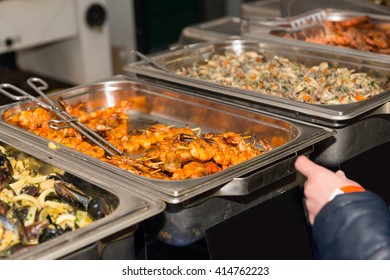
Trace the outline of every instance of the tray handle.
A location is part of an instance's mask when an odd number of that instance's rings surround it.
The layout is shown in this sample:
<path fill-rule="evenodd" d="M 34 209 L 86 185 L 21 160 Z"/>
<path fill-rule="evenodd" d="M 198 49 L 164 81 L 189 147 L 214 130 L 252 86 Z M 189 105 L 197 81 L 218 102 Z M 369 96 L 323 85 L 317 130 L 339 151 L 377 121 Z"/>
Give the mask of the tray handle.
<path fill-rule="evenodd" d="M 389 115 L 390 113 L 390 101 L 387 101 L 387 102 L 383 104 L 376 109 L 371 112 L 368 116 L 381 115 Z"/>

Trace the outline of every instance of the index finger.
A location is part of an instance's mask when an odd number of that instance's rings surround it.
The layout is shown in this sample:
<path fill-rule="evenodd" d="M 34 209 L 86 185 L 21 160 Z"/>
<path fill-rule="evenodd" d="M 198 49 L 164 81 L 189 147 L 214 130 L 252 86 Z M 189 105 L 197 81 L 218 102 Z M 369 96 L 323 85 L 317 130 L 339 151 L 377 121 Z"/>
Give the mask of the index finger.
<path fill-rule="evenodd" d="M 311 173 L 322 170 L 323 168 L 323 167 L 315 163 L 309 159 L 305 156 L 299 156 L 295 162 L 295 168 L 306 177 L 308 177 L 310 173 Z"/>

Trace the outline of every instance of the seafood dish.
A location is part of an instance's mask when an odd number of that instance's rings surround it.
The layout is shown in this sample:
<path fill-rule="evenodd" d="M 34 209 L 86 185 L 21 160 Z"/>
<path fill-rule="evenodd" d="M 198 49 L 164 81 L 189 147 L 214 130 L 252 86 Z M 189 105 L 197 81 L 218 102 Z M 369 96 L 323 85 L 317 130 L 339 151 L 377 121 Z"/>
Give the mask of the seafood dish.
<path fill-rule="evenodd" d="M 209 58 L 175 70 L 178 75 L 208 81 L 238 88 L 290 99 L 297 101 L 318 104 L 347 104 L 362 101 L 379 94 L 390 88 L 389 80 L 385 77 L 374 77 L 358 71 L 344 67 L 338 67 L 330 65 L 325 61 L 310 67 L 282 56 L 275 55 L 267 58 L 262 52 L 252 51 L 245 51 L 238 53 L 231 50 L 227 50 L 223 53 L 214 54 Z"/>
<path fill-rule="evenodd" d="M 67 127 L 51 121 L 56 120 L 51 113 L 38 106 L 36 102 L 20 102 L 4 106 L 1 111 L 2 119 L 0 129 L 22 137 L 44 153 L 49 152 L 54 159 L 59 157 L 91 168 L 100 174 L 123 181 L 131 189 L 144 191 L 158 197 L 168 203 L 179 203 L 196 197 L 210 190 L 217 190 L 234 181 L 234 193 L 246 194 L 264 186 L 275 180 L 272 174 L 280 174 L 277 167 L 298 153 L 309 150 L 312 144 L 332 135 L 332 130 L 315 127 L 285 120 L 237 107 L 231 104 L 202 98 L 189 92 L 141 81 L 124 76 L 116 76 L 106 80 L 89 84 L 50 94 L 50 98 L 71 115 L 81 122 L 119 150 L 110 154 L 74 131 L 72 127 Z M 257 173 L 271 172 L 271 174 L 249 188 L 246 182 L 255 178 L 260 178 Z M 285 176 L 296 171 L 292 168 L 287 168 Z"/>
<path fill-rule="evenodd" d="M 135 174 L 151 178 L 181 180 L 201 177 L 215 173 L 257 156 L 272 149 L 271 145 L 264 139 L 256 139 L 255 135 L 246 136 L 230 131 L 222 133 L 211 132 L 203 133 L 198 128 L 182 127 L 177 127 L 159 123 L 142 129 L 129 130 L 128 125 L 126 111 L 143 103 L 131 98 L 127 100 L 121 100 L 117 105 L 103 109 L 87 112 L 84 103 L 80 103 L 73 107 L 68 104 L 63 100 L 59 100 L 66 111 L 92 130 L 98 133 L 124 154 L 110 156 L 106 154 L 102 147 L 91 143 L 72 127 L 58 127 L 54 128 L 50 125 L 55 117 L 46 109 L 39 107 L 35 109 L 22 111 L 7 119 L 7 122 L 41 136 L 75 149 L 78 151 L 129 171 Z"/>
<path fill-rule="evenodd" d="M 345 122 L 384 103 L 389 100 L 389 79 L 388 70 L 390 66 L 387 60 L 375 61 L 368 61 L 363 57 L 355 55 L 325 51 L 321 49 L 307 46 L 290 46 L 285 43 L 258 39 L 236 38 L 202 43 L 190 48 L 172 51 L 154 56 L 152 60 L 169 70 L 164 71 L 144 62 L 139 62 L 127 65 L 124 69 L 138 78 L 149 81 L 156 81 L 198 90 L 204 95 L 212 95 L 216 98 L 234 99 L 240 102 L 247 101 L 247 106 L 252 107 L 256 104 L 263 110 L 275 112 L 276 107 L 280 108 L 281 115 L 292 117 L 307 121 L 333 126 L 345 125 Z"/>
<path fill-rule="evenodd" d="M 358 55 L 365 56 L 375 60 L 379 55 L 386 59 L 388 54 L 390 54 L 390 16 L 379 13 L 361 12 L 348 10 L 330 9 L 316 9 L 291 17 L 270 19 L 263 17 L 259 17 L 247 18 L 241 22 L 241 35 L 250 38 L 262 38 L 273 41 L 283 42 L 286 44 L 302 46 L 310 46 L 315 47 L 324 51 L 333 51 Z"/>
<path fill-rule="evenodd" d="M 48 174 L 42 174 L 33 158 L 29 157 L 22 153 L 15 154 L 9 153 L 2 147 L 0 147 L 0 246 L 0 257 L 8 257 L 15 250 L 21 250 L 23 247 L 37 245 L 68 232 L 76 230 L 108 215 L 114 210 L 112 204 L 108 203 L 103 197 L 92 197 L 84 193 L 81 188 L 65 180 L 59 170 Z"/>
<path fill-rule="evenodd" d="M 359 16 L 340 20 L 324 20 L 319 23 L 321 26 L 310 27 L 294 32 L 293 31 L 284 33 L 277 31 L 271 31 L 270 34 L 285 38 L 302 40 L 311 43 L 322 44 L 348 48 L 375 53 L 384 54 L 390 54 L 390 22 L 381 22 L 374 19 L 369 16 Z"/>
<path fill-rule="evenodd" d="M 205 97 L 238 104 L 255 110 L 264 111 L 286 117 L 337 129 L 335 136 L 318 144 L 315 152 L 317 161 L 327 165 L 336 165 L 369 148 L 388 139 L 388 133 L 382 127 L 389 127 L 387 105 L 390 100 L 388 80 L 390 65 L 386 59 L 370 60 L 365 56 L 343 52 L 332 51 L 309 44 L 286 44 L 286 40 L 248 39 L 239 37 L 202 43 L 190 48 L 167 52 L 152 57 L 153 61 L 169 69 L 164 71 L 146 62 L 140 62 L 129 64 L 124 68 L 127 72 L 142 80 L 180 87 L 195 91 Z M 369 137 L 353 136 L 360 129 L 368 132 Z M 224 59 L 227 54 L 233 54 L 234 63 Z M 364 92 L 364 88 L 370 88 L 370 92 Z M 257 62 L 258 57 L 261 63 Z"/>
<path fill-rule="evenodd" d="M 0 259 L 83 259 L 91 257 L 95 259 L 115 258 L 125 254 L 131 254 L 132 248 L 125 248 L 112 253 L 112 234 L 119 243 L 122 239 L 128 241 L 136 229 L 138 223 L 164 210 L 165 206 L 163 202 L 144 193 L 135 194 L 123 188 L 122 183 L 114 178 L 106 179 L 105 174 L 97 174 L 94 170 L 63 157 L 57 158 L 53 157 L 54 151 L 50 150 L 45 154 L 38 150 L 28 147 L 31 142 L 18 135 L 14 138 L 7 128 L 0 130 Z"/>

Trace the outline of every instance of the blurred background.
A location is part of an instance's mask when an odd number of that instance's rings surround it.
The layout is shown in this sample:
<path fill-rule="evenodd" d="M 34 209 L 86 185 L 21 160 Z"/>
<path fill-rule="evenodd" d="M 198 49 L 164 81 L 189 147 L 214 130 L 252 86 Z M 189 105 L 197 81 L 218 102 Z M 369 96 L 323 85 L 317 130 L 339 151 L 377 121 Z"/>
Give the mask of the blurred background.
<path fill-rule="evenodd" d="M 38 76 L 48 83 L 51 92 L 108 78 L 114 75 L 123 74 L 123 66 L 140 58 L 130 54 L 130 50 L 135 50 L 145 55 L 151 55 L 206 40 L 210 40 L 233 35 L 241 35 L 241 19 L 253 17 L 291 17 L 318 8 L 334 8 L 380 14 L 390 14 L 390 0 L 263 0 L 259 1 L 239 0 L 0 0 L 0 83 L 11 83 L 26 91 L 31 92 L 26 82 L 29 77 Z M 302 206 L 300 189 L 296 188 L 273 200 L 259 205 L 237 218 L 230 219 L 207 230 L 207 240 L 203 239 L 189 248 L 172 248 L 153 239 L 147 241 L 151 244 L 148 257 L 154 259 L 172 258 L 177 259 L 185 254 L 186 258 L 208 259 L 211 255 L 214 259 L 260 258 L 313 259 Z M 385 146 L 360 155 L 355 160 L 343 163 L 342 168 L 365 186 L 377 186 L 383 197 L 390 199 L 390 190 L 386 187 L 380 188 L 387 180 L 382 177 L 373 175 L 368 178 L 364 174 L 389 174 L 387 165 L 370 164 L 380 162 L 379 157 L 388 159 L 389 148 L 388 141 Z M 0 95 L 0 106 L 11 101 Z M 226 243 L 231 247 L 226 253 Z M 147 249 L 139 249 L 144 255 Z M 262 221 L 253 225 L 253 221 Z M 257 240 L 261 233 L 262 240 Z M 236 238 L 242 233 L 242 238 Z M 139 232 L 143 233 L 142 227 Z"/>
<path fill-rule="evenodd" d="M 129 49 L 135 49 L 144 54 L 149 54 L 174 48 L 181 39 L 185 28 L 199 24 L 198 29 L 209 22 L 220 19 L 226 21 L 218 28 L 223 28 L 222 32 L 231 35 L 240 35 L 239 17 L 262 16 L 272 17 L 291 16 L 319 7 L 330 8 L 334 7 L 356 10 L 373 11 L 377 13 L 388 13 L 388 1 L 380 0 L 263 0 L 259 1 L 241 0 L 74 0 L 0 0 L 0 82 L 10 82 L 15 83 L 24 82 L 26 77 L 36 74 L 49 80 L 57 87 L 80 84 L 122 73 L 122 66 L 137 59 L 129 54 Z"/>

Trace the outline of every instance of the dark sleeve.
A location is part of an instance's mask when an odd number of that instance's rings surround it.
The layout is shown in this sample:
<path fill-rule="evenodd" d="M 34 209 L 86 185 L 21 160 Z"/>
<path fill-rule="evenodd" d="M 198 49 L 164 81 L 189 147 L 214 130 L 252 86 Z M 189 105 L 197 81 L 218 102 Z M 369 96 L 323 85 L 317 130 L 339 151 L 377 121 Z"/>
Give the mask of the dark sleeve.
<path fill-rule="evenodd" d="M 351 260 L 364 259 L 390 259 L 390 215 L 389 208 L 381 197 L 372 192 L 366 191 L 340 195 L 337 196 L 323 207 L 316 217 L 313 227 L 313 237 L 319 259 L 347 259 Z"/>

